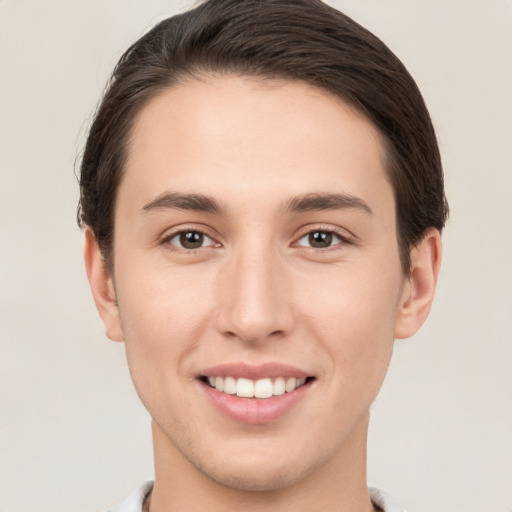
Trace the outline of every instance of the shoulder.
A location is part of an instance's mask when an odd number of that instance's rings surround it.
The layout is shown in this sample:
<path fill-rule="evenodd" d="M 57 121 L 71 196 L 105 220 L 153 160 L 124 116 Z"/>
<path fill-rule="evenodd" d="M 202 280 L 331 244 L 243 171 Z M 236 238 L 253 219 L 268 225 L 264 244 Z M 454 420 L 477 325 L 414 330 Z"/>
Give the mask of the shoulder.
<path fill-rule="evenodd" d="M 406 512 L 403 508 L 399 506 L 397 502 L 388 494 L 384 491 L 378 488 L 374 487 L 369 487 L 369 493 L 373 504 L 380 508 L 384 512 Z"/>
<path fill-rule="evenodd" d="M 127 499 L 120 504 L 108 510 L 107 512 L 142 512 L 142 508 L 144 501 L 146 497 L 153 488 L 153 481 L 151 480 L 145 482 L 140 485 L 129 495 Z"/>

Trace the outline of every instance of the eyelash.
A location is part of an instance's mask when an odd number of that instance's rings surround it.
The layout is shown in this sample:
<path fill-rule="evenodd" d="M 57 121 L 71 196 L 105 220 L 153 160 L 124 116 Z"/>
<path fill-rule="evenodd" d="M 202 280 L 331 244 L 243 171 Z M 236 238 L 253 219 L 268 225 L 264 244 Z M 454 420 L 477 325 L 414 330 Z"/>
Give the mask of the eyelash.
<path fill-rule="evenodd" d="M 203 230 L 195 227 L 192 227 L 187 229 L 181 229 L 166 236 L 161 241 L 162 245 L 166 245 L 170 250 L 177 251 L 182 251 L 188 254 L 194 254 L 203 249 L 216 246 L 221 246 Z M 204 246 L 192 249 L 178 246 L 178 245 L 171 242 L 174 238 L 191 233 L 199 234 L 214 242 L 210 245 Z"/>
<path fill-rule="evenodd" d="M 291 245 L 297 247 L 304 249 L 309 249 L 319 253 L 324 253 L 331 250 L 336 250 L 337 246 L 350 245 L 354 244 L 353 239 L 349 236 L 334 229 L 325 227 L 319 227 L 305 232 Z M 185 229 L 181 229 L 166 236 L 162 239 L 161 244 L 166 246 L 171 250 L 184 252 L 188 254 L 196 254 L 199 250 L 215 247 L 219 247 L 222 245 L 217 242 L 203 230 L 195 227 Z M 208 245 L 195 248 L 186 248 L 171 242 L 174 239 L 183 235 L 192 233 L 199 234 L 213 242 Z M 321 248 L 303 245 L 298 244 L 301 240 L 317 233 L 321 233 L 335 236 L 339 241 L 327 247 Z"/>
<path fill-rule="evenodd" d="M 337 230 L 331 228 L 323 227 L 318 227 L 320 228 L 313 229 L 306 232 L 298 238 L 294 245 L 298 246 L 298 247 L 310 249 L 316 252 L 324 253 L 331 250 L 336 250 L 340 248 L 338 246 L 348 245 L 352 245 L 354 242 L 352 238 L 348 236 L 344 233 L 343 234 Z M 338 242 L 332 244 L 327 247 L 322 248 L 309 246 L 299 245 L 300 241 L 314 234 L 318 234 L 319 233 L 330 235 L 337 238 Z"/>

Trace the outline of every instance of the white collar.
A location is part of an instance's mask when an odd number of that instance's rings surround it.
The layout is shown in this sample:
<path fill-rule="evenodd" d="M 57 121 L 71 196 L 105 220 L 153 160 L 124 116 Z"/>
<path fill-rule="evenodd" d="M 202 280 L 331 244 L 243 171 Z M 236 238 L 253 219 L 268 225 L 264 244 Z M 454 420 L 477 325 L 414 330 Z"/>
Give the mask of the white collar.
<path fill-rule="evenodd" d="M 146 497 L 153 487 L 153 481 L 149 480 L 138 486 L 127 499 L 117 506 L 109 510 L 108 512 L 142 512 L 142 507 Z M 390 495 L 378 488 L 374 487 L 369 487 L 369 492 L 372 502 L 377 506 L 381 508 L 383 512 L 406 512 L 394 500 Z"/>

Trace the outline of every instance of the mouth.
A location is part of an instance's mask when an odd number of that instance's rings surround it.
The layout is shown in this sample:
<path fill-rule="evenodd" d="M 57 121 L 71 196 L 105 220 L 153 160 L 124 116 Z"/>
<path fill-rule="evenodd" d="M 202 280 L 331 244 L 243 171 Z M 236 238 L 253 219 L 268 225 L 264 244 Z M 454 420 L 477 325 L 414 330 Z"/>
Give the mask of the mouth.
<path fill-rule="evenodd" d="M 241 398 L 250 398 L 265 399 L 283 395 L 286 393 L 291 393 L 297 389 L 312 381 L 315 377 L 287 377 L 281 376 L 274 378 L 263 378 L 256 380 L 243 377 L 236 378 L 231 376 L 201 376 L 200 379 L 212 388 L 220 392 L 230 395 L 235 395 Z"/>
<path fill-rule="evenodd" d="M 224 417 L 239 423 L 251 425 L 271 423 L 292 413 L 307 396 L 313 392 L 315 377 L 300 369 L 286 365 L 268 363 L 261 365 L 251 365 L 242 363 L 220 365 L 206 369 L 198 376 L 197 380 L 208 402 Z"/>

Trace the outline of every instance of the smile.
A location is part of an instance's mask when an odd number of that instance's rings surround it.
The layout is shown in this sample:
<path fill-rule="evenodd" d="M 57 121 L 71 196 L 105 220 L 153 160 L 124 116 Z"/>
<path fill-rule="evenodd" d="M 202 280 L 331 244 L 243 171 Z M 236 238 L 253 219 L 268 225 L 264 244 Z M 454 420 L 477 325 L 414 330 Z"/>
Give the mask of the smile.
<path fill-rule="evenodd" d="M 265 378 L 254 380 L 242 377 L 236 378 L 229 376 L 207 376 L 206 380 L 212 388 L 229 395 L 234 395 L 244 398 L 254 398 L 263 399 L 290 393 L 305 384 L 307 379 L 303 378 L 289 377 Z"/>
<path fill-rule="evenodd" d="M 260 425 L 273 422 L 292 413 L 305 398 L 313 393 L 317 386 L 317 377 L 313 375 L 307 370 L 285 364 L 270 362 L 259 364 L 250 364 L 245 362 L 220 364 L 203 369 L 196 378 L 196 382 L 201 383 L 199 388 L 207 400 L 223 417 L 241 424 Z"/>

